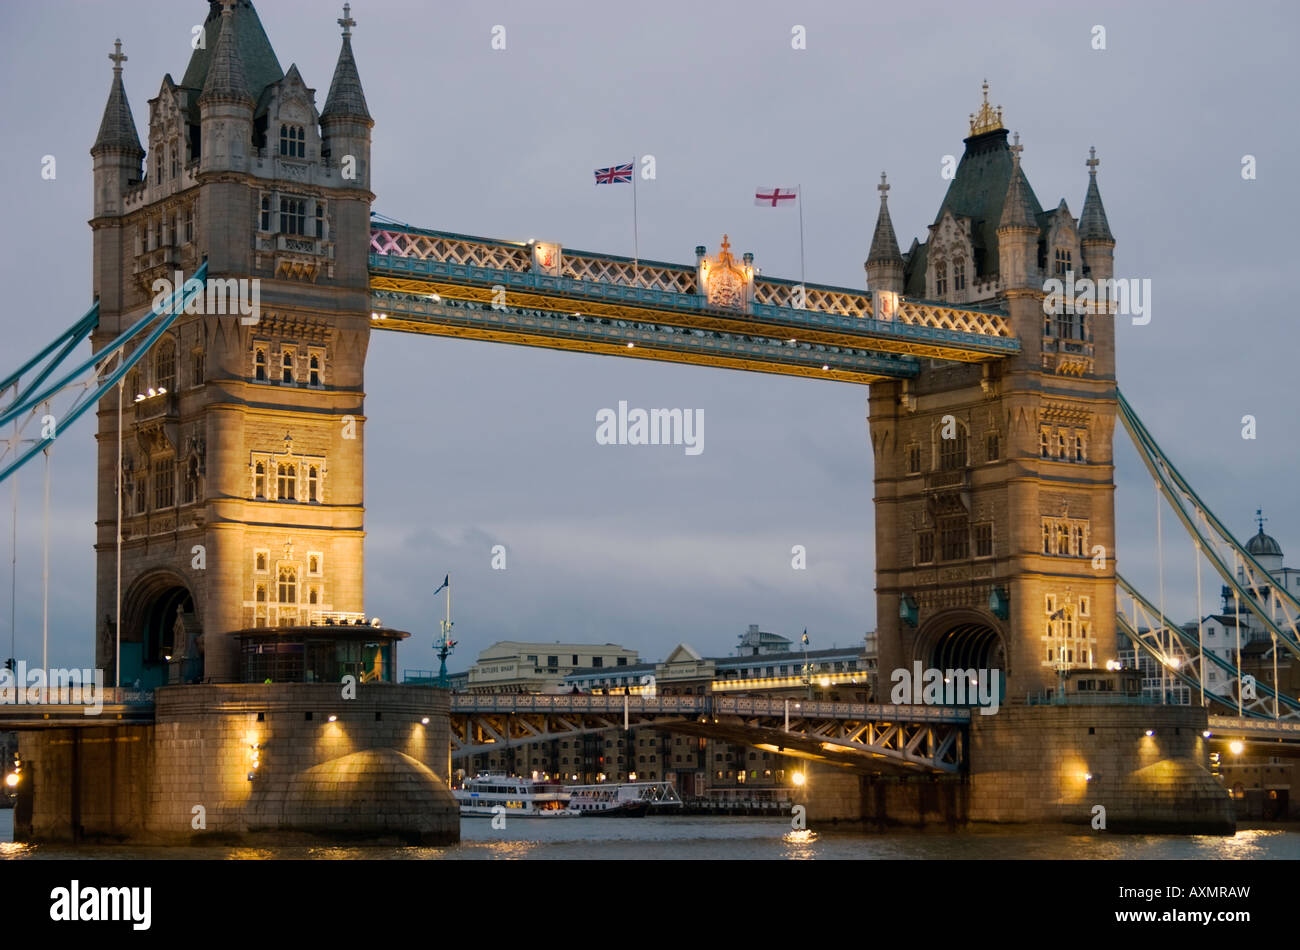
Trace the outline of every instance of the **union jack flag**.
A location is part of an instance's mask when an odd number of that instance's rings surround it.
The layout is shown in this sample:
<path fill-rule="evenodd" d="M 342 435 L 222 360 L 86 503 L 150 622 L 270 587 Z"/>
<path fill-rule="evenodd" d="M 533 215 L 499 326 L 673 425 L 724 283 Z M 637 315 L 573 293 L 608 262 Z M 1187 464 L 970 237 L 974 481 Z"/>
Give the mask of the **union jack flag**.
<path fill-rule="evenodd" d="M 633 168 L 633 161 L 622 165 L 598 169 L 594 171 L 596 184 L 627 183 L 632 182 Z"/>

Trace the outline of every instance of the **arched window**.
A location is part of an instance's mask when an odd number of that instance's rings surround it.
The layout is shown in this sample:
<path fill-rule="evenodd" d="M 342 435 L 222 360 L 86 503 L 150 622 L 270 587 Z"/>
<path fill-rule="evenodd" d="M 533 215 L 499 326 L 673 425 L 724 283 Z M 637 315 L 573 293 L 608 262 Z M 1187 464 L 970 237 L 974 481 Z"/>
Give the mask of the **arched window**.
<path fill-rule="evenodd" d="M 963 468 L 967 465 L 967 433 L 964 427 L 954 422 L 955 429 L 954 438 L 940 438 L 939 452 L 940 462 L 940 470 L 945 471 Z"/>
<path fill-rule="evenodd" d="M 256 589 L 256 603 L 266 603 L 266 589 L 265 585 L 258 585 Z"/>
<path fill-rule="evenodd" d="M 964 289 L 966 285 L 965 264 L 964 259 L 959 259 L 954 262 L 953 271 L 953 286 L 954 290 L 959 291 Z"/>
<path fill-rule="evenodd" d="M 294 383 L 294 358 L 292 352 L 286 351 L 282 355 L 282 382 L 287 383 Z"/>
<path fill-rule="evenodd" d="M 264 350 L 259 348 L 255 353 L 255 379 L 258 381 L 266 381 L 266 355 Z"/>
<path fill-rule="evenodd" d="M 261 194 L 260 201 L 259 230 L 266 232 L 271 230 L 271 220 L 272 200 L 270 194 Z"/>
<path fill-rule="evenodd" d="M 1076 435 L 1074 440 L 1075 458 L 1076 463 L 1085 461 L 1084 441 L 1082 435 Z"/>
<path fill-rule="evenodd" d="M 266 468 L 264 463 L 259 461 L 255 465 L 254 488 L 254 497 L 260 499 L 266 497 Z"/>
<path fill-rule="evenodd" d="M 319 502 L 318 491 L 318 470 L 316 466 L 309 466 L 308 471 L 308 502 Z"/>
<path fill-rule="evenodd" d="M 277 496 L 278 500 L 296 501 L 296 465 L 292 463 L 279 463 L 277 467 Z"/>
<path fill-rule="evenodd" d="M 172 340 L 165 338 L 159 341 L 155 357 L 154 370 L 155 384 L 160 390 L 165 389 L 169 391 L 175 389 L 175 345 Z"/>
<path fill-rule="evenodd" d="M 255 559 L 255 571 L 264 572 L 267 570 L 267 554 L 264 552 L 257 552 Z"/>
<path fill-rule="evenodd" d="M 282 604 L 297 604 L 297 578 L 296 569 L 291 567 L 281 567 L 278 576 L 278 602 Z"/>
<path fill-rule="evenodd" d="M 947 286 L 947 267 L 945 262 L 940 261 L 936 263 L 935 267 L 936 287 L 936 295 L 940 297 L 946 296 Z"/>
<path fill-rule="evenodd" d="M 280 128 L 280 142 L 279 151 L 282 156 L 301 158 L 305 157 L 305 129 L 301 126 L 282 124 Z"/>
<path fill-rule="evenodd" d="M 320 363 L 318 355 L 311 355 L 309 363 L 309 386 L 320 386 Z"/>
<path fill-rule="evenodd" d="M 310 605 L 317 605 L 319 601 L 319 596 L 317 588 L 313 587 L 309 589 L 309 596 L 308 600 Z"/>
<path fill-rule="evenodd" d="M 1072 269 L 1072 255 L 1070 250 L 1062 248 L 1057 248 L 1055 252 L 1055 272 L 1057 276 L 1066 276 Z"/>

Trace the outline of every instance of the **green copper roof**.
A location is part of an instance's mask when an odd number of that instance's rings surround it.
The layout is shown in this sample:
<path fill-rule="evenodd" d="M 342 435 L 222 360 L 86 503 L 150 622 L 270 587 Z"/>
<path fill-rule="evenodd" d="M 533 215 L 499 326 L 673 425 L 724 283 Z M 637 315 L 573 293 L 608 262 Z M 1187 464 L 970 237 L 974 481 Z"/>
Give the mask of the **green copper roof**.
<path fill-rule="evenodd" d="M 254 101 L 260 101 L 265 88 L 283 78 L 284 74 L 258 16 L 250 0 L 237 0 L 233 13 L 235 46 L 248 92 Z M 204 89 L 213 60 L 217 50 L 221 27 L 221 3 L 210 0 L 208 14 L 204 24 L 204 47 L 195 50 L 180 85 L 197 93 Z"/>

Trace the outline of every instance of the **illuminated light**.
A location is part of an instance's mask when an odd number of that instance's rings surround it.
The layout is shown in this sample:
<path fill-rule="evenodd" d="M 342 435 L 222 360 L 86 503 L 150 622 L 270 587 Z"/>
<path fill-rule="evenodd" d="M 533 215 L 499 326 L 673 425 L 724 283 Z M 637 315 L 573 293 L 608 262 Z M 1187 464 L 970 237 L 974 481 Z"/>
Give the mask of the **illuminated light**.
<path fill-rule="evenodd" d="M 839 752 L 854 752 L 859 751 L 851 747 L 829 742 L 824 742 L 820 744 L 824 751 Z"/>
<path fill-rule="evenodd" d="M 428 294 L 428 299 L 434 302 L 440 302 L 442 299 L 438 293 Z"/>
<path fill-rule="evenodd" d="M 371 319 L 373 320 L 377 320 L 378 318 L 378 313 L 376 312 L 372 312 L 371 315 Z"/>
<path fill-rule="evenodd" d="M 164 659 L 166 660 L 164 661 L 170 662 L 172 659 L 171 655 L 165 655 Z"/>
<path fill-rule="evenodd" d="M 1088 772 L 1083 773 L 1083 778 L 1085 782 L 1089 782 L 1093 779 L 1092 773 Z"/>
<path fill-rule="evenodd" d="M 795 772 L 792 776 L 792 782 L 796 787 L 800 787 L 804 786 L 806 779 L 802 772 Z"/>
<path fill-rule="evenodd" d="M 159 387 L 158 389 L 158 393 L 159 395 L 166 394 L 168 390 L 164 387 Z"/>
<path fill-rule="evenodd" d="M 629 773 L 628 777 L 629 781 L 635 782 L 637 779 L 637 773 L 634 771 Z"/>
<path fill-rule="evenodd" d="M 627 343 L 627 348 L 634 348 L 635 344 L 631 342 Z"/>
<path fill-rule="evenodd" d="M 7 774 L 5 778 L 5 784 L 10 788 L 16 787 L 19 782 L 19 776 L 16 772 Z"/>
<path fill-rule="evenodd" d="M 1148 729 L 1144 732 L 1147 737 L 1151 737 L 1155 735 L 1155 731 L 1152 729 Z"/>
<path fill-rule="evenodd" d="M 1229 744 L 1229 748 L 1233 755 L 1240 755 L 1244 750 L 1244 743 L 1239 740 L 1234 740 Z"/>
<path fill-rule="evenodd" d="M 831 681 L 829 677 L 822 677 L 819 681 L 819 685 L 823 688 L 829 687 L 831 685 Z"/>
<path fill-rule="evenodd" d="M 331 714 L 332 715 L 328 716 L 328 721 L 332 723 L 336 721 L 337 719 L 337 715 Z"/>
<path fill-rule="evenodd" d="M 426 717 L 422 717 L 421 722 L 422 724 L 426 725 L 430 722 L 429 717 L 425 716 Z M 536 774 L 534 772 L 534 778 L 536 778 Z"/>
<path fill-rule="evenodd" d="M 1202 732 L 1202 736 L 1207 739 L 1211 737 L 1212 733 L 1208 729 Z"/>
<path fill-rule="evenodd" d="M 142 393 L 135 395 L 135 402 L 143 401 L 147 397 Z"/>
<path fill-rule="evenodd" d="M 155 389 L 151 387 L 147 391 L 148 397 L 152 397 L 158 394 Z"/>
<path fill-rule="evenodd" d="M 823 372 L 824 371 L 828 371 L 830 369 L 829 368 L 828 364 L 824 364 L 822 367 Z"/>

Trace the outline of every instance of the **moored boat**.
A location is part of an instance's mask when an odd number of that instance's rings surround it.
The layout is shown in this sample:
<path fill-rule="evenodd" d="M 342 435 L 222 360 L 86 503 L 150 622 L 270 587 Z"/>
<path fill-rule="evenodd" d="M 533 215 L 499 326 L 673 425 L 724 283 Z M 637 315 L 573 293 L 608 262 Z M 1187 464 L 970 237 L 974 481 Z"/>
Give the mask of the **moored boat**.
<path fill-rule="evenodd" d="M 542 781 L 499 774 L 481 774 L 465 781 L 463 788 L 452 790 L 459 804 L 462 817 L 491 817 L 502 815 L 508 818 L 549 818 L 576 817 L 583 813 L 570 807 L 570 792 L 557 782 Z"/>

